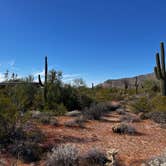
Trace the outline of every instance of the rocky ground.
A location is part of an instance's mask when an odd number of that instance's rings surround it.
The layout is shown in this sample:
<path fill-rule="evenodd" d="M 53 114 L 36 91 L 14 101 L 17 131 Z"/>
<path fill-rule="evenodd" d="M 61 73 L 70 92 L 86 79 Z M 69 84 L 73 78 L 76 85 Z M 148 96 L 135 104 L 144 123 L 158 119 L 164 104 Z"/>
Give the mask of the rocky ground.
<path fill-rule="evenodd" d="M 94 147 L 100 149 L 104 151 L 111 149 L 109 148 L 114 148 L 119 150 L 117 157 L 120 166 L 140 166 L 142 162 L 149 159 L 153 157 L 161 154 L 165 151 L 166 145 L 166 130 L 160 127 L 160 125 L 155 123 L 150 120 L 142 120 L 139 122 L 129 121 L 131 122 L 127 122 L 136 129 L 137 133 L 133 135 L 119 134 L 113 133 L 112 128 L 116 124 L 120 123 L 120 120 L 126 115 L 116 112 L 110 113 L 103 117 L 101 121 L 90 121 L 86 122 L 84 128 L 74 127 L 67 127 L 63 124 L 70 121 L 76 117 L 71 117 L 63 116 L 58 118 L 60 125 L 56 127 L 48 125 L 39 125 L 39 126 L 45 134 L 47 138 L 43 145 L 44 146 L 54 146 L 61 143 L 70 143 L 74 144 L 78 147 L 81 154 L 85 153 L 89 149 Z M 137 117 L 133 114 L 128 111 L 127 116 Z M 12 157 L 8 155 L 8 160 L 12 159 Z M 43 165 L 43 161 L 37 165 Z M 19 165 L 26 165 L 19 162 L 18 166 Z M 5 156 L 1 156 L 1 157 L 7 157 Z"/>

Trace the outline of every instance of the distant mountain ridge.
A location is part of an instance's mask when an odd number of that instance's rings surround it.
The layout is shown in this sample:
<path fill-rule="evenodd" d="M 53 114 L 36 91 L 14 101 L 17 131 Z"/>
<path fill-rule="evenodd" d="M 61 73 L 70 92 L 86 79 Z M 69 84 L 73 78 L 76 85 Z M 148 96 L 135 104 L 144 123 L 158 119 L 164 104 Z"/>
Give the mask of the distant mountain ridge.
<path fill-rule="evenodd" d="M 125 82 L 127 82 L 129 86 L 129 88 L 133 88 L 135 84 L 135 80 L 136 76 L 135 77 L 127 78 L 114 79 L 110 79 L 106 81 L 105 82 L 98 85 L 99 86 L 103 87 L 104 88 L 109 88 L 113 87 L 120 88 L 124 88 L 125 84 Z M 139 85 L 142 85 L 143 84 L 145 80 L 156 80 L 155 74 L 153 73 L 148 73 L 150 74 L 141 75 L 137 76 Z"/>

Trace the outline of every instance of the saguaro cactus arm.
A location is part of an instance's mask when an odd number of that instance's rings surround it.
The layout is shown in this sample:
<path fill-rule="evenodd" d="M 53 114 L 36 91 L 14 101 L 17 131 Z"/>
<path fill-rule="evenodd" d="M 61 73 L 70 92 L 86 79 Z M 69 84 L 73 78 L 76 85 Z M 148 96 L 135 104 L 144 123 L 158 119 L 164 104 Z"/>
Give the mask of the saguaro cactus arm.
<path fill-rule="evenodd" d="M 41 76 L 39 75 L 38 74 L 38 78 L 40 86 L 44 86 L 41 80 Z"/>
<path fill-rule="evenodd" d="M 157 79 L 160 80 L 161 84 L 161 92 L 163 96 L 166 96 L 166 74 L 165 61 L 165 57 L 164 44 L 162 41 L 160 45 L 161 53 L 161 63 L 160 61 L 160 57 L 158 52 L 156 55 L 156 66 L 154 67 L 154 71 Z"/>
<path fill-rule="evenodd" d="M 163 41 L 160 45 L 161 53 L 161 57 L 162 69 L 163 69 L 162 72 L 164 78 L 166 76 L 165 65 L 165 53 L 164 49 L 164 45 Z"/>
<path fill-rule="evenodd" d="M 160 60 L 159 53 L 156 53 L 156 63 L 157 67 L 156 65 L 157 71 L 157 73 L 159 77 L 159 79 L 163 78 L 161 66 Z"/>
<path fill-rule="evenodd" d="M 41 78 L 41 77 L 42 76 L 38 75 L 39 84 L 43 87 L 44 87 L 44 99 L 46 104 L 47 100 L 47 82 L 48 72 L 48 68 L 47 55 L 45 58 L 45 79 L 44 83 L 42 83 Z"/>

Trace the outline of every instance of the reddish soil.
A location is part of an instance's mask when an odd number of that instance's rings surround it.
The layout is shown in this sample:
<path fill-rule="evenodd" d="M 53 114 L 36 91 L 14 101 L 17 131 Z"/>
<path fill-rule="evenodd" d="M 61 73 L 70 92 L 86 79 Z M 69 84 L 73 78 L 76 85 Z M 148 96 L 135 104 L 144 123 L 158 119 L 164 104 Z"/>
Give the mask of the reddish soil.
<path fill-rule="evenodd" d="M 139 166 L 142 161 L 149 159 L 154 156 L 159 155 L 165 150 L 166 146 L 166 129 L 162 129 L 159 125 L 149 120 L 146 120 L 130 124 L 135 127 L 139 134 L 133 135 L 122 135 L 116 134 L 112 132 L 112 126 L 118 123 L 121 115 L 116 114 L 116 111 L 107 115 L 103 121 L 90 121 L 85 124 L 85 128 L 80 128 L 76 127 L 72 128 L 64 126 L 64 122 L 69 121 L 75 118 L 67 117 L 60 117 L 58 118 L 61 125 L 57 127 L 55 127 L 48 125 L 42 125 L 38 126 L 43 130 L 47 138 L 43 146 L 55 146 L 61 143 L 70 143 L 74 144 L 79 147 L 81 153 L 83 153 L 90 149 L 94 147 L 105 151 L 110 148 L 114 148 L 119 150 L 118 156 L 117 156 L 121 166 Z M 25 164 L 19 164 L 23 166 Z"/>
<path fill-rule="evenodd" d="M 122 135 L 116 134 L 112 132 L 112 126 L 119 122 L 119 117 L 116 113 L 112 113 L 107 116 L 107 121 L 90 121 L 86 123 L 86 128 L 83 129 L 79 128 L 71 128 L 62 126 L 58 127 L 45 126 L 41 126 L 42 130 L 46 133 L 48 140 L 48 144 L 55 145 L 61 143 L 72 143 L 77 145 L 80 149 L 80 153 L 85 152 L 89 149 L 94 147 L 103 150 L 107 150 L 110 148 L 114 148 L 119 150 L 118 157 L 122 166 L 139 166 L 141 162 L 150 158 L 156 155 L 160 155 L 165 150 L 166 146 L 166 130 L 159 127 L 159 125 L 149 120 L 146 120 L 130 124 L 135 127 L 139 134 L 133 135 Z M 60 117 L 59 120 L 62 124 L 67 121 L 71 119 L 67 117 Z"/>

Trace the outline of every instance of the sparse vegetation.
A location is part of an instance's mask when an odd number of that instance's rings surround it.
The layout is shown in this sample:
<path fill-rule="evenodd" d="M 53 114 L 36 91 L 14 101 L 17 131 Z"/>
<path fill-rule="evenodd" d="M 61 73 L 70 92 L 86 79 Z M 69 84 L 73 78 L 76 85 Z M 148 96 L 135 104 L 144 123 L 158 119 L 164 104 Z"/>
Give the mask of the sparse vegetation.
<path fill-rule="evenodd" d="M 146 113 L 150 111 L 151 111 L 151 106 L 147 97 L 140 97 L 140 98 L 133 102 L 131 105 L 133 112 L 137 113 L 144 112 L 142 113 Z"/>
<path fill-rule="evenodd" d="M 107 157 L 106 157 L 105 153 L 98 149 L 94 148 L 92 149 L 90 149 L 82 158 L 82 159 L 84 162 L 85 163 L 89 166 L 91 165 L 93 166 L 98 165 L 103 166 L 105 165 L 107 161 Z"/>
<path fill-rule="evenodd" d="M 112 103 L 107 102 L 109 103 L 104 103 L 104 102 L 102 103 L 93 103 L 89 108 L 85 108 L 82 112 L 85 119 L 96 120 L 100 120 L 103 115 L 109 112 L 114 110 L 115 108 L 110 104 Z"/>
<path fill-rule="evenodd" d="M 122 134 L 128 134 L 132 135 L 136 133 L 136 129 L 130 125 L 125 123 L 121 123 L 117 125 L 112 127 L 112 131 L 115 133 Z"/>
<path fill-rule="evenodd" d="M 89 131 L 87 132 L 90 133 L 91 128 L 89 128 L 89 123 L 109 123 L 114 133 L 131 135 L 138 133 L 134 126 L 139 122 L 138 125 L 145 119 L 150 119 L 164 126 L 166 123 L 166 97 L 159 95 L 160 88 L 158 82 L 153 80 L 145 80 L 142 89 L 140 80 L 136 77 L 132 85 L 127 78 L 123 83 L 124 83 L 122 88 L 105 88 L 92 84 L 92 88 L 86 87 L 85 82 L 81 79 L 76 79 L 72 85 L 66 84 L 62 81 L 62 72 L 53 70 L 48 71 L 47 57 L 45 60 L 45 81 L 43 84 L 39 75 L 39 84 L 34 84 L 32 75 L 24 79 L 20 79 L 21 83 L 19 84 L 7 85 L 0 89 L 0 148 L 12 154 L 17 159 L 27 163 L 36 162 L 43 159 L 45 155 L 52 147 L 53 142 L 59 141 L 49 154 L 45 165 L 52 166 L 56 165 L 65 166 L 87 164 L 87 166 L 96 165 L 103 165 L 113 162 L 107 159 L 106 154 L 99 150 L 93 149 L 89 151 L 83 156 L 79 156 L 78 149 L 73 144 L 65 143 L 66 139 L 77 142 L 81 141 L 86 142 L 96 141 L 98 136 L 94 135 L 89 136 L 85 139 L 66 135 L 55 135 L 58 137 L 54 139 L 51 138 L 46 141 L 47 134 L 37 128 L 38 125 L 51 131 L 58 130 L 60 133 L 63 127 L 66 131 L 71 130 Z M 12 79 L 7 78 L 7 82 L 18 81 L 13 74 Z M 112 121 L 118 123 L 117 125 L 112 125 Z M 71 119 L 69 120 L 64 120 L 63 118 Z M 62 122 L 58 121 L 62 118 Z M 62 140 L 64 144 L 60 144 Z M 62 116 L 58 118 L 57 116 Z"/>
<path fill-rule="evenodd" d="M 78 150 L 75 145 L 69 144 L 61 144 L 63 145 L 59 145 L 59 146 L 52 149 L 52 153 L 48 154 L 48 158 L 46 162 L 46 165 L 49 166 L 63 166 L 78 165 Z"/>

